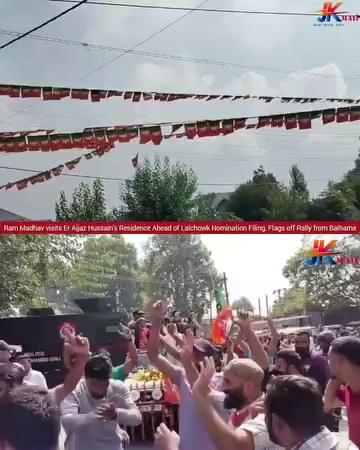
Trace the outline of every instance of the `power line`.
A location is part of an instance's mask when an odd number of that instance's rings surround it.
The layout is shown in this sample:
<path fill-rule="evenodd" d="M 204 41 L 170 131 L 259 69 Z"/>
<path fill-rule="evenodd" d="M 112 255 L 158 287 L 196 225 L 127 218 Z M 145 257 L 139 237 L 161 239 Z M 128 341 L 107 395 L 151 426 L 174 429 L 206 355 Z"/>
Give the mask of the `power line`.
<path fill-rule="evenodd" d="M 137 44 L 130 49 L 124 51 L 119 55 L 107 62 L 98 67 L 76 80 L 70 84 L 76 84 L 103 69 L 119 59 L 130 52 L 135 50 L 142 45 L 172 26 L 180 21 L 184 18 L 191 14 L 196 8 L 200 7 L 205 4 L 211 0 L 205 0 L 197 6 L 177 19 L 171 22 Z M 17 113 L 7 116 L 9 117 L 1 121 L 0 123 L 4 123 L 8 119 L 14 117 Z M 41 102 L 41 101 L 34 103 L 30 108 Z"/>
<path fill-rule="evenodd" d="M 55 16 L 43 23 L 35 27 L 15 38 L 4 44 L 0 46 L 0 50 L 1 50 L 24 38 L 29 35 L 33 32 L 38 30 L 53 22 L 58 19 L 79 7 L 80 6 L 88 1 L 89 0 L 83 0 L 79 2 L 77 1 L 72 2 L 70 3 L 75 3 L 77 4 L 73 6 L 59 14 Z"/>
<path fill-rule="evenodd" d="M 197 8 L 196 11 L 200 12 L 223 13 L 230 14 L 262 15 L 277 16 L 292 16 L 319 17 L 320 13 L 305 13 L 301 12 L 281 11 L 245 10 L 229 9 L 207 8 Z M 107 6 L 128 8 L 145 9 L 158 10 L 181 11 L 190 11 L 193 9 L 189 7 L 161 6 L 157 5 L 140 4 L 118 3 L 114 3 L 103 1 L 89 1 L 88 4 L 90 5 Z M 77 0 L 46 0 L 44 1 L 51 2 L 69 3 L 73 3 Z M 358 15 L 356 14 L 352 14 L 353 16 Z"/>
<path fill-rule="evenodd" d="M 107 67 L 115 62 L 119 59 L 124 56 L 130 52 L 135 50 L 142 45 L 148 42 L 152 39 L 171 27 L 192 13 L 200 7 L 205 4 L 211 0 L 205 0 L 198 5 L 194 8 L 189 9 L 186 13 L 173 21 L 172 21 L 155 32 L 132 47 L 114 58 L 99 66 L 90 72 L 81 77 L 75 82 L 76 84 L 88 77 L 93 75 L 101 70 L 106 67 Z"/>
<path fill-rule="evenodd" d="M 122 178 L 118 178 L 99 176 L 95 176 L 75 174 L 67 174 L 61 173 L 60 177 L 61 176 L 80 178 L 89 179 L 99 179 L 105 181 L 130 181 L 132 180 Z M 18 171 L 39 174 L 44 171 L 14 167 L 4 166 L 0 166 L 0 169 Z M 235 183 L 198 183 L 198 186 L 231 186 L 234 187 L 247 182 L 237 182 Z M 306 181 L 328 181 L 332 178 L 318 178 L 316 179 L 309 179 Z M 271 182 L 267 183 L 252 183 L 258 185 L 277 185 L 278 183 Z M 359 173 L 353 173 L 352 175 L 356 176 L 360 175 L 360 171 Z"/>
<path fill-rule="evenodd" d="M 360 76 L 351 76 L 319 73 L 310 71 L 295 69 L 285 69 L 267 66 L 258 66 L 233 62 L 191 57 L 153 52 L 143 51 L 114 47 L 91 43 L 37 35 L 32 35 L 28 38 L 42 41 L 58 43 L 68 45 L 78 46 L 87 49 L 96 49 L 110 51 L 123 52 L 127 54 L 132 54 L 140 56 L 185 62 L 189 62 L 201 64 L 225 67 L 251 69 L 269 71 L 279 73 L 294 74 L 294 73 L 307 75 L 321 78 L 355 80 L 360 80 Z M 0 30 L 0 34 L 15 35 L 20 35 L 20 33 L 6 30 Z"/>

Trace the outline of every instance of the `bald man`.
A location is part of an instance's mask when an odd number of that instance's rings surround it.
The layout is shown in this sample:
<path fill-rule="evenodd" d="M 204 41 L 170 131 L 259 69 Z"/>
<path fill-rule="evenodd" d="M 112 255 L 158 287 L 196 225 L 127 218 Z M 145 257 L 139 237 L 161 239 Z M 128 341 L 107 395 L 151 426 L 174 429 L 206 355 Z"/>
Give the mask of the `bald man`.
<path fill-rule="evenodd" d="M 236 431 L 223 423 L 219 423 L 218 419 L 207 398 L 209 387 L 214 369 L 214 363 L 210 358 L 202 368 L 201 374 L 193 389 L 194 398 L 199 412 L 210 436 L 218 449 L 233 448 L 245 450 L 281 450 L 283 449 L 272 441 L 266 426 L 262 403 L 264 399 L 262 387 L 264 372 L 256 362 L 246 359 L 239 359 L 233 360 L 225 367 L 223 389 L 226 396 L 224 405 L 228 408 L 235 408 L 243 413 L 242 419 Z"/>
<path fill-rule="evenodd" d="M 231 421 L 235 428 L 239 426 L 252 415 L 252 410 L 251 405 L 257 403 L 263 399 L 262 385 L 264 377 L 264 372 L 257 363 L 249 359 L 234 359 L 228 363 L 223 372 L 223 391 L 225 395 L 224 408 L 237 411 L 232 416 Z"/>
<path fill-rule="evenodd" d="M 211 382 L 215 369 L 214 362 L 211 358 L 206 364 L 211 368 L 203 368 L 201 376 L 195 384 L 193 390 L 193 394 L 195 402 L 206 429 L 217 449 L 228 449 L 233 448 L 239 450 L 284 450 L 271 441 L 266 425 L 263 411 L 263 396 L 262 387 L 264 372 L 256 362 L 248 359 L 236 359 L 227 364 L 223 373 L 223 390 L 225 394 L 224 405 L 227 409 L 237 409 L 242 415 L 242 419 L 236 431 L 228 425 L 218 416 L 209 400 L 208 396 L 211 391 Z M 156 440 L 159 450 L 177 450 L 179 442 L 177 435 L 169 431 L 164 424 L 157 430 Z"/>

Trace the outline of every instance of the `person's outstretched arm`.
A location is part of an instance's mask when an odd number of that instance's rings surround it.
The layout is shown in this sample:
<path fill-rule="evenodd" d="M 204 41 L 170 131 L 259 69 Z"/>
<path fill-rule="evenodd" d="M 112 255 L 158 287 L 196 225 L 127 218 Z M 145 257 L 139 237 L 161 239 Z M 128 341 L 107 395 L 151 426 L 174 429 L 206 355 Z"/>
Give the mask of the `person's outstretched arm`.
<path fill-rule="evenodd" d="M 255 332 L 252 327 L 251 323 L 251 319 L 249 317 L 245 319 L 240 319 L 240 324 L 243 331 L 244 336 L 249 346 L 251 353 L 252 358 L 263 370 L 267 370 L 269 367 L 269 360 L 268 355 L 259 340 Z"/>
<path fill-rule="evenodd" d="M 276 353 L 278 350 L 279 342 L 280 340 L 278 332 L 273 319 L 271 316 L 268 316 L 267 319 L 268 324 L 271 334 L 272 338 L 271 343 L 269 347 L 269 351 L 273 353 Z"/>
<path fill-rule="evenodd" d="M 214 408 L 209 398 L 211 380 L 215 371 L 214 360 L 211 358 L 201 365 L 201 372 L 200 376 L 193 387 L 193 395 L 199 415 L 200 415 L 206 430 L 214 444 L 218 450 L 255 450 L 253 437 L 250 433 L 239 429 L 235 431 L 220 417 Z"/>
<path fill-rule="evenodd" d="M 83 376 L 86 363 L 88 359 L 89 351 L 89 343 L 88 339 L 80 336 L 70 336 L 68 335 L 65 340 L 64 349 L 64 362 L 69 370 L 63 383 L 50 390 L 53 394 L 58 405 L 70 394 L 72 393 Z"/>
<path fill-rule="evenodd" d="M 134 344 L 133 340 L 132 338 L 130 342 L 129 340 L 128 350 L 128 354 L 126 360 L 124 364 L 124 371 L 126 376 L 128 376 L 136 367 L 138 363 L 138 355 L 137 350 Z"/>
<path fill-rule="evenodd" d="M 174 383 L 176 383 L 181 372 L 181 369 L 176 366 L 169 361 L 165 358 L 160 355 L 160 350 L 161 346 L 160 339 L 160 335 L 162 324 L 166 314 L 167 308 L 167 304 L 163 302 L 159 301 L 153 305 L 152 310 L 152 324 L 148 341 L 147 346 L 147 352 L 150 362 L 161 372 L 166 376 L 170 378 Z"/>

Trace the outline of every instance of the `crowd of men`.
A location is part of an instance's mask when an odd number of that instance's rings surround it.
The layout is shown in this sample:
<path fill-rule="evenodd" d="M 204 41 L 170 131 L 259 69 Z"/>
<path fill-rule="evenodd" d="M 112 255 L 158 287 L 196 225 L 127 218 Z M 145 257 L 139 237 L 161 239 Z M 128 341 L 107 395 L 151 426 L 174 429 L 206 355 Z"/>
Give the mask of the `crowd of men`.
<path fill-rule="evenodd" d="M 158 429 L 155 441 L 159 450 L 273 450 L 281 449 L 314 450 L 334 450 L 338 448 L 337 432 L 339 409 L 346 408 L 349 427 L 349 438 L 354 448 L 360 448 L 360 339 L 353 336 L 336 337 L 329 331 L 322 332 L 315 343 L 307 331 L 296 334 L 294 344 L 277 332 L 273 321 L 269 319 L 271 339 L 263 340 L 258 337 L 248 316 L 243 315 L 236 322 L 236 335 L 218 346 L 201 336 L 200 327 L 194 314 L 185 322 L 177 311 L 169 317 L 167 304 L 159 301 L 152 307 L 150 323 L 145 320 L 143 311 L 135 312 L 133 321 L 120 331 L 128 342 L 128 354 L 124 365 L 114 367 L 109 353 L 104 349 L 91 354 L 89 341 L 84 337 L 67 334 L 64 341 L 64 363 L 68 370 L 63 384 L 47 390 L 46 381 L 42 374 L 33 370 L 29 358 L 23 354 L 12 356 L 10 345 L 0 340 L 0 450 L 57 450 L 61 426 L 66 436 L 65 450 L 120 450 L 130 442 L 125 427 L 140 425 L 142 417 L 124 381 L 138 363 L 138 351 L 146 351 L 151 363 L 170 380 L 179 397 L 178 430 L 170 430 L 164 422 Z"/>

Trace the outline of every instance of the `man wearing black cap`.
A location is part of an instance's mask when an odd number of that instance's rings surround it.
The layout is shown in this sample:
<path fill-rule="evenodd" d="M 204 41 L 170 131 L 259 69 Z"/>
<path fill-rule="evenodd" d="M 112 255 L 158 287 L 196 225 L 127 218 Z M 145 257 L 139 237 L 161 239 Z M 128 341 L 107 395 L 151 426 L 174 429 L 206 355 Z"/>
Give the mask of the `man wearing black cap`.
<path fill-rule="evenodd" d="M 329 360 L 331 379 L 326 388 L 324 401 L 325 403 L 325 409 L 328 413 L 339 405 L 339 401 L 346 406 L 349 428 L 349 439 L 360 448 L 360 351 L 360 339 L 352 336 L 336 338 L 332 343 L 329 354 Z"/>
<path fill-rule="evenodd" d="M 204 339 L 196 339 L 192 342 L 192 337 L 188 338 L 182 358 L 183 368 L 173 364 L 171 362 L 160 355 L 160 333 L 162 326 L 168 307 L 166 303 L 162 302 L 158 302 L 153 305 L 152 316 L 152 325 L 148 343 L 148 356 L 151 363 L 167 377 L 178 387 L 180 396 L 179 417 L 180 450 L 197 450 L 201 449 L 212 450 L 216 450 L 208 435 L 204 427 L 195 405 L 192 393 L 192 386 L 198 377 L 198 369 L 200 364 L 206 357 L 210 357 L 214 355 L 215 349 L 210 342 Z M 225 420 L 229 421 L 229 416 L 224 407 L 224 399 L 225 395 L 221 392 L 217 392 L 213 391 L 211 395 L 212 404 Z"/>

